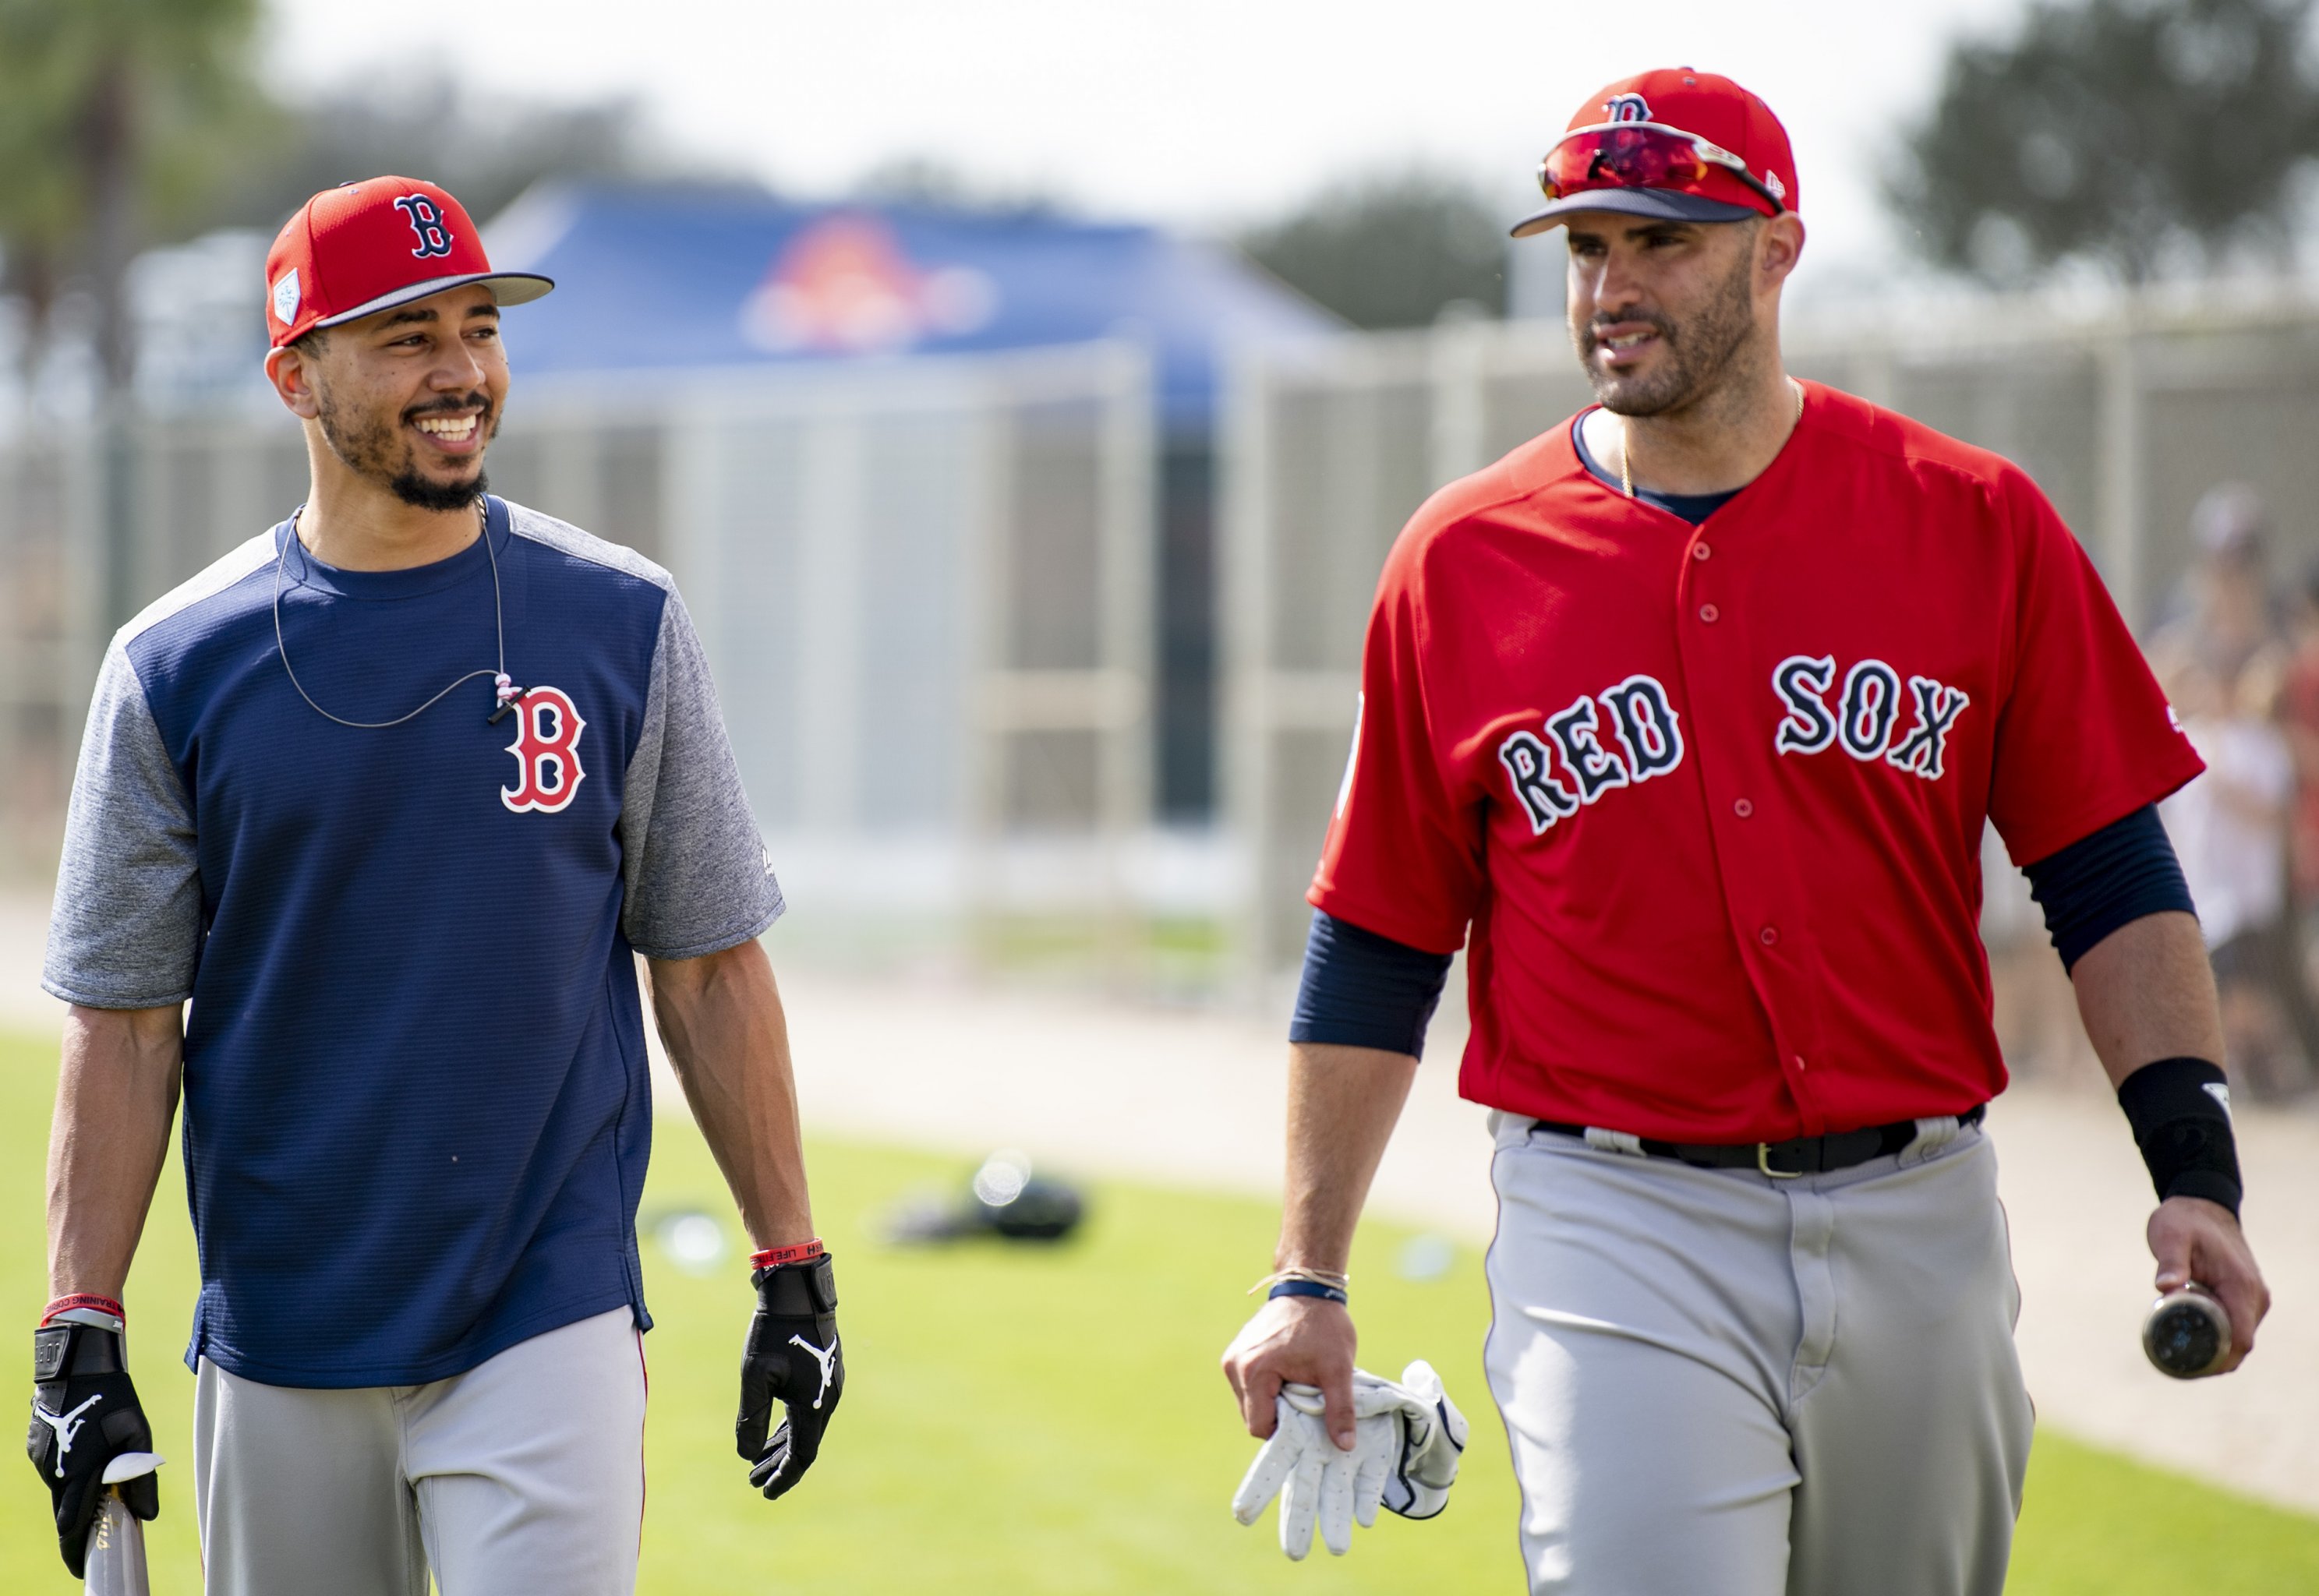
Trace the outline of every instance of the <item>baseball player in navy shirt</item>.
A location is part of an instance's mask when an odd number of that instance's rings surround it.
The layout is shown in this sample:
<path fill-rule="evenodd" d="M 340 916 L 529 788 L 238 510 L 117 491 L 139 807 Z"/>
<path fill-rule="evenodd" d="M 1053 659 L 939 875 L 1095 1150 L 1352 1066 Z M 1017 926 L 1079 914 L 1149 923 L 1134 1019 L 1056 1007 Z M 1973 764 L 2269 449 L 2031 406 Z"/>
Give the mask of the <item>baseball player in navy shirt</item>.
<path fill-rule="evenodd" d="M 492 271 L 465 210 L 432 184 L 384 176 L 316 195 L 283 230 L 267 259 L 268 377 L 304 428 L 312 474 L 306 503 L 124 626 L 104 658 L 73 796 L 43 979 L 70 1005 L 49 1168 L 51 1303 L 38 1330 L 31 1456 L 53 1498 L 62 1556 L 77 1574 L 105 1464 L 154 1442 L 126 1369 L 122 1292 L 182 1090 L 185 1159 L 203 1280 L 185 1357 L 198 1376 L 191 1481 L 212 1592 L 424 1596 L 430 1575 L 446 1596 L 630 1591 L 641 1528 L 645 1311 L 634 1222 L 648 1154 L 652 1108 L 635 954 L 647 960 L 656 1023 L 758 1252 L 736 1437 L 753 1483 L 776 1497 L 809 1466 L 843 1388 L 831 1261 L 813 1234 L 782 1010 L 759 936 L 783 905 L 738 780 L 699 642 L 668 573 L 629 551 L 487 493 L 483 464 L 510 392 L 500 312 L 549 291 L 546 278 Z M 158 1508 L 149 1474 L 129 1493 L 140 1517 Z"/>
<path fill-rule="evenodd" d="M 1253 1434 L 1304 1427 L 1283 1384 L 1317 1388 L 1324 1436 L 1354 1451 L 1364 1408 L 1344 1261 L 1365 1193 L 1399 1111 L 1452 952 L 1466 950 L 1471 1025 L 1460 1090 L 1493 1110 L 1500 1222 L 1486 1268 L 1494 1312 L 1484 1357 L 1523 1492 L 1521 1543 L 1533 1591 L 1613 1596 L 1995 1596 L 2003 1585 L 2032 1424 L 2011 1334 L 2017 1303 L 1983 1106 L 2005 1087 L 1978 924 L 1984 825 L 2026 870 L 2161 1201 L 2146 1224 L 2161 1290 L 2203 1283 L 2229 1314 L 2228 1370 L 2249 1351 L 2269 1300 L 2244 1237 L 2215 994 L 2190 898 L 2152 807 L 2201 769 L 2090 564 L 2035 485 L 2011 463 L 1783 370 L 1778 305 L 1805 238 L 1789 140 L 1764 102 L 1725 78 L 1676 68 L 1611 84 L 1582 106 L 1540 172 L 1549 203 L 1515 232 L 1567 227 L 1570 332 L 1600 403 L 1433 496 L 1388 556 L 1368 627 L 1356 745 L 1309 897 L 1317 909 L 1292 1037 L 1287 1196 L 1272 1294 L 1224 1362 Z"/>

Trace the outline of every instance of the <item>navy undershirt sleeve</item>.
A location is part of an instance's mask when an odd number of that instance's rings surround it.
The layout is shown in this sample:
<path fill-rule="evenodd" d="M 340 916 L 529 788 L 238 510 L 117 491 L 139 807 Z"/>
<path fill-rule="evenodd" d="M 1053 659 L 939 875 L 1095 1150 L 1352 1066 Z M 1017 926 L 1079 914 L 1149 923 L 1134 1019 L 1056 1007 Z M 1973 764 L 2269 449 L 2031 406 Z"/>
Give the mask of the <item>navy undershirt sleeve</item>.
<path fill-rule="evenodd" d="M 2196 912 L 2181 868 L 2154 806 L 2147 806 L 2024 868 L 2035 900 L 2041 905 L 2050 936 L 2066 969 L 2115 931 L 2135 919 L 2163 911 Z"/>
<path fill-rule="evenodd" d="M 1313 918 L 1289 1037 L 1290 1041 L 1361 1046 L 1415 1056 L 1421 1054 L 1425 1032 L 1443 989 L 1452 957 L 1411 947 L 1316 910 Z"/>

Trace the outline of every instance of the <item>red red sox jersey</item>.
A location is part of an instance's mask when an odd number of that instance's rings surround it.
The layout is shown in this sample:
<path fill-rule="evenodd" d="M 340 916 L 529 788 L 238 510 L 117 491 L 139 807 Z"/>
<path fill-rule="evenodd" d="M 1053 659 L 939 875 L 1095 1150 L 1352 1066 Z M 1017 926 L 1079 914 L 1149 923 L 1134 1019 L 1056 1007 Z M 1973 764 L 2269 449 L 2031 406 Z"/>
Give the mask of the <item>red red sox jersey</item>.
<path fill-rule="evenodd" d="M 2031 863 L 2170 792 L 2202 769 L 2093 567 L 2042 493 L 2014 464 L 1841 392 L 1808 383 L 1801 421 L 1768 470 L 1698 527 L 1604 485 L 1582 465 L 1566 423 L 1433 497 L 1399 538 L 1384 572 L 1365 644 L 1363 708 L 1346 781 L 1309 898 L 1330 915 L 1429 951 L 1467 947 L 1471 1035 L 1460 1076 L 1463 1096 L 1511 1112 L 1689 1142 L 1774 1140 L 1965 1110 L 2004 1088 L 1979 921 L 1983 821 L 1993 821 L 2016 862 Z"/>

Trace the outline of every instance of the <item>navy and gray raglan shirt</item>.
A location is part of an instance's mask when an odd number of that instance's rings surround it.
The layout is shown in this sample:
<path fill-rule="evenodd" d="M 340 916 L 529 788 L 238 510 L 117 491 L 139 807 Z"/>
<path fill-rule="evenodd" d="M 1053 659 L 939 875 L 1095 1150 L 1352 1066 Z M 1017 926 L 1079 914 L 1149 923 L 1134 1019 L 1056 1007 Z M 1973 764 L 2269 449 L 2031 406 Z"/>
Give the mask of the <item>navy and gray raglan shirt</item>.
<path fill-rule="evenodd" d="M 265 1384 L 316 1388 L 414 1384 L 453 1375 L 531 1336 L 625 1305 L 646 1326 L 634 1222 L 650 1148 L 650 1086 L 634 955 L 691 959 L 754 938 L 783 905 L 740 782 L 699 643 L 668 573 L 633 553 L 528 509 L 487 499 L 483 539 L 440 564 L 384 573 L 337 570 L 310 558 L 286 522 L 243 545 L 124 627 L 104 656 L 75 782 L 43 981 L 71 1004 L 115 1010 L 191 1003 L 185 1041 L 183 1149 L 203 1278 L 187 1357 Z M 464 672 L 495 666 L 493 555 L 505 617 L 507 671 L 529 694 L 495 726 L 490 676 L 467 681 L 417 717 L 382 730 L 335 725 L 300 695 L 347 721 L 393 720 Z"/>

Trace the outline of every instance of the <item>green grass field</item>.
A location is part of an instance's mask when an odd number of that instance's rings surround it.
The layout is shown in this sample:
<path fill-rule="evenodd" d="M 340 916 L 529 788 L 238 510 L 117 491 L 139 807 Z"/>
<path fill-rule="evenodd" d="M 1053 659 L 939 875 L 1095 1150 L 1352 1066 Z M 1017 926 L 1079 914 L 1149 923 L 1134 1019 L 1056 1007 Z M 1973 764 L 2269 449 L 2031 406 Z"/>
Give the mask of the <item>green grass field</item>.
<path fill-rule="evenodd" d="M 750 1298 L 736 1259 L 706 1279 L 681 1272 L 646 1241 L 654 1309 L 648 1507 L 641 1589 L 654 1596 L 749 1591 L 997 1593 L 1519 1591 L 1514 1485 L 1478 1368 L 1486 1310 L 1477 1252 L 1461 1249 L 1447 1276 L 1423 1285 L 1398 1279 L 1393 1263 L 1408 1233 L 1369 1225 L 1357 1252 L 1366 1363 L 1384 1370 L 1427 1356 L 1475 1421 L 1475 1440 L 1448 1513 L 1423 1525 L 1386 1518 L 1342 1559 L 1289 1565 L 1278 1554 L 1270 1516 L 1251 1530 L 1232 1524 L 1225 1505 L 1253 1447 L 1240 1433 L 1214 1359 L 1250 1306 L 1241 1289 L 1267 1266 L 1274 1215 L 1258 1202 L 1096 1181 L 1092 1222 L 1060 1249 L 895 1251 L 871 1241 L 872 1216 L 916 1185 L 960 1177 L 963 1160 L 817 1142 L 811 1154 L 819 1223 L 838 1255 L 850 1384 L 820 1464 L 795 1493 L 773 1505 L 750 1492 L 729 1438 L 738 1350 Z M 2040 1435 L 2011 1589 L 2026 1596 L 2277 1595 L 2319 1588 L 2319 1523 Z M 130 1288 L 134 1367 L 166 1455 L 163 1519 L 151 1528 L 155 1591 L 168 1596 L 199 1588 L 187 1459 L 193 1381 L 178 1360 L 195 1277 L 181 1180 L 172 1162 Z M 42 1299 L 41 1164 L 55 1068 L 53 1046 L 19 1039 L 0 1041 L 0 1317 L 28 1333 Z M 76 1590 L 55 1556 L 45 1494 L 23 1464 L 0 1465 L 0 1590 L 23 1594 Z M 683 1122 L 663 1124 L 646 1206 L 731 1213 L 705 1149 Z"/>

